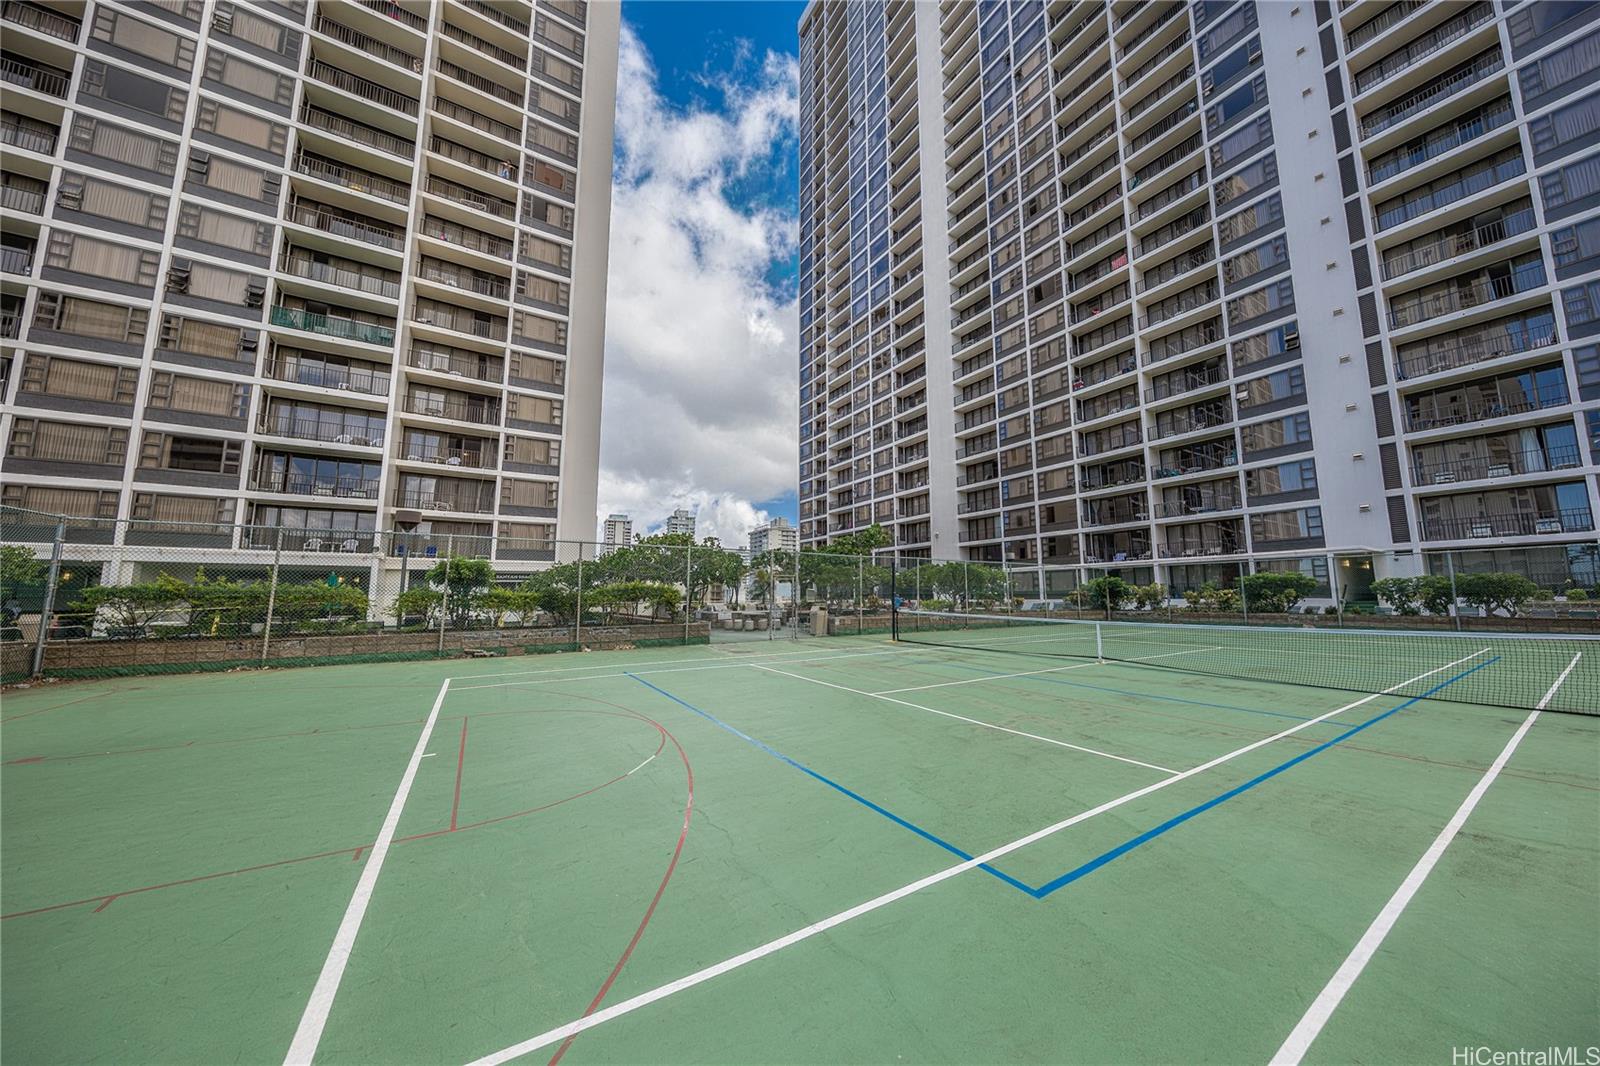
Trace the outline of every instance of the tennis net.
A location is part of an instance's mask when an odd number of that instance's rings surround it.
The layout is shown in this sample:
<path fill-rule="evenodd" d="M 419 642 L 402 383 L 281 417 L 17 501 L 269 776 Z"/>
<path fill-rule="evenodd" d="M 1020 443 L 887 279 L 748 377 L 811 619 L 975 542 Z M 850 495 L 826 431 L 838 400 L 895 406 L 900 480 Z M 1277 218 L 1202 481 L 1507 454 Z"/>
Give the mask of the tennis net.
<path fill-rule="evenodd" d="M 998 614 L 896 609 L 892 613 L 895 640 L 982 653 L 1096 659 L 1206 675 L 1415 697 L 1462 673 L 1466 674 L 1432 694 L 1430 698 L 1493 706 L 1600 714 L 1600 638 L 1587 636 L 1470 633 L 1081 620 Z"/>

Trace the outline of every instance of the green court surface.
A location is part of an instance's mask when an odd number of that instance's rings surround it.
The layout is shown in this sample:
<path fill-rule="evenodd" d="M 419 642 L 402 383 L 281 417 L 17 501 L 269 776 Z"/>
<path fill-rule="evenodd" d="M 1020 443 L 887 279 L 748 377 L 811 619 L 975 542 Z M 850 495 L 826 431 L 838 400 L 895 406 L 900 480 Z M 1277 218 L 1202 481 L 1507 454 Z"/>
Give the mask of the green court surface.
<path fill-rule="evenodd" d="M 1549 1048 L 1600 1044 L 1600 717 L 1489 706 L 1444 698 L 1511 660 L 1411 661 L 1364 693 L 1190 673 L 1146 664 L 910 644 L 860 637 L 566 655 L 88 681 L 7 692 L 1 709 L 0 1054 L 14 1062 L 317 1063 L 614 1062 L 1449 1062 L 1454 1047 Z M 1561 671 L 1521 679 L 1559 707 Z"/>

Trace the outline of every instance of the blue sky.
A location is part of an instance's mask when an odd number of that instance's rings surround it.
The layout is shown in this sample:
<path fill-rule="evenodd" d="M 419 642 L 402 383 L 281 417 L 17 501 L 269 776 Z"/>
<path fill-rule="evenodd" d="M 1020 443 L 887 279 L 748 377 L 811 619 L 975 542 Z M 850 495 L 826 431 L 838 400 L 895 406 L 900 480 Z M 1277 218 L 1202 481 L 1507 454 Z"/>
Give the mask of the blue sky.
<path fill-rule="evenodd" d="M 798 384 L 794 372 L 797 337 L 797 21 L 805 5 L 797 0 L 743 2 L 704 0 L 624 0 L 618 88 L 599 511 L 631 513 L 637 530 L 651 530 L 679 505 L 699 511 L 700 532 L 741 544 L 748 529 L 777 514 L 796 522 Z"/>

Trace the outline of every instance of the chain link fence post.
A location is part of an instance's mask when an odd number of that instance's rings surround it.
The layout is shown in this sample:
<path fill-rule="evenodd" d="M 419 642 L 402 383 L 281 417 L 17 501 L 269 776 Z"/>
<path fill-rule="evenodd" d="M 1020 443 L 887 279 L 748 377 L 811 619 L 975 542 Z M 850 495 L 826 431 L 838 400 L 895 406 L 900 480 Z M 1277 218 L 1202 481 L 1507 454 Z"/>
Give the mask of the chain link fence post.
<path fill-rule="evenodd" d="M 856 604 L 857 608 L 857 635 L 861 635 L 864 631 L 864 563 L 863 558 L 858 556 L 858 571 Z"/>
<path fill-rule="evenodd" d="M 1248 602 L 1246 591 L 1246 578 L 1248 570 L 1248 563 L 1242 559 L 1238 564 L 1238 583 L 1243 621 L 1248 626 L 1249 620 Z"/>
<path fill-rule="evenodd" d="M 274 618 L 280 568 L 283 534 L 283 528 L 280 524 L 276 529 L 273 560 L 269 578 L 269 593 L 264 621 L 260 661 L 264 666 L 268 660 L 272 627 Z"/>
<path fill-rule="evenodd" d="M 449 607 L 450 587 L 449 583 L 453 550 L 453 534 L 447 534 L 444 555 L 444 575 L 442 596 L 440 606 L 439 631 L 437 649 L 437 656 L 443 658 L 445 645 L 445 636 Z"/>
<path fill-rule="evenodd" d="M 582 625 L 583 617 L 583 543 L 579 541 L 578 546 L 576 566 L 576 599 L 574 621 L 574 640 L 575 650 L 583 651 Z M 558 546 L 556 555 L 560 555 Z"/>
<path fill-rule="evenodd" d="M 1338 595 L 1336 559 L 1331 551 L 1326 557 L 1330 595 L 1334 601 L 1335 610 L 1339 627 L 1343 626 L 1342 613 L 1342 606 Z"/>
<path fill-rule="evenodd" d="M 1444 554 L 1451 595 L 1449 609 L 1454 621 L 1454 628 L 1459 632 L 1462 628 L 1462 623 L 1458 595 L 1455 568 L 1453 558 L 1453 552 L 1447 550 Z"/>
<path fill-rule="evenodd" d="M 41 606 L 32 664 L 31 677 L 38 678 L 43 675 L 47 636 L 54 611 L 54 601 L 59 586 L 61 562 L 66 530 L 65 518 L 60 518 L 56 526 L 46 588 Z"/>
<path fill-rule="evenodd" d="M 692 544 L 685 547 L 685 580 L 684 609 L 685 615 L 684 624 L 683 643 L 686 647 L 690 641 L 689 635 L 692 616 Z"/>

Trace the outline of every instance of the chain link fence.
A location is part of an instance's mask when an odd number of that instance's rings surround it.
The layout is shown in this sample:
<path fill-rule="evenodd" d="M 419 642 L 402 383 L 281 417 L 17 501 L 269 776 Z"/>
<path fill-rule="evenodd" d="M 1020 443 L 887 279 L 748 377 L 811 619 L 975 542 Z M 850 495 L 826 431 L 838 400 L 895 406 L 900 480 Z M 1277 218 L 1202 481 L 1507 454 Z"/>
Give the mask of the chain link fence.
<path fill-rule="evenodd" d="M 408 532 L 196 524 L 69 517 L 0 507 L 0 682 L 41 675 L 74 677 L 697 644 L 715 640 L 775 640 L 891 632 L 891 604 L 910 609 L 1135 620 L 1600 632 L 1600 543 L 1463 551 L 1362 552 L 1133 564 L 1112 568 L 910 558 L 885 548 L 868 556 L 774 550 L 757 556 L 683 538 L 648 538 L 631 545 Z"/>

